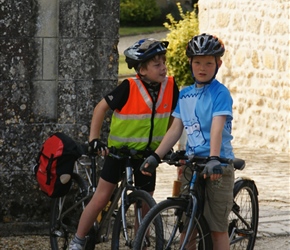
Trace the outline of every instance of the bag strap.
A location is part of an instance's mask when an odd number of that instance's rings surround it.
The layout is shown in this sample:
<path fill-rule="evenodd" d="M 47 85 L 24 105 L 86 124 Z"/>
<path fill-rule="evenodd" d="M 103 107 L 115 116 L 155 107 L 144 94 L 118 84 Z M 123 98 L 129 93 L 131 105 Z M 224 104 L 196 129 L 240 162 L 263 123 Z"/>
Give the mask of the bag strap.
<path fill-rule="evenodd" d="M 48 164 L 46 168 L 47 176 L 46 185 L 50 185 L 51 179 L 51 170 L 53 161 L 57 158 L 54 158 L 54 157 L 53 153 L 49 159 Z"/>

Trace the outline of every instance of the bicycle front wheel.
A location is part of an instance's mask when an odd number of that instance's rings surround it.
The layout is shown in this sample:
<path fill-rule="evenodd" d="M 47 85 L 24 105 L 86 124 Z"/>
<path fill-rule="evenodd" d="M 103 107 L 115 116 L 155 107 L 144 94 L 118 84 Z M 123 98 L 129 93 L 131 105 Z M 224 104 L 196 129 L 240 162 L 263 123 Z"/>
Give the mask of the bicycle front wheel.
<path fill-rule="evenodd" d="M 258 226 L 259 207 L 258 204 L 258 193 L 254 181 L 250 180 L 242 180 L 242 179 L 235 183 L 234 192 L 234 205 L 231 212 L 229 216 L 229 234 L 230 238 L 231 250 L 250 250 L 254 249 Z"/>
<path fill-rule="evenodd" d="M 136 190 L 128 195 L 128 199 L 125 205 L 125 216 L 127 228 L 124 231 L 122 215 L 122 210 L 120 206 L 115 220 L 113 229 L 112 238 L 111 249 L 113 250 L 132 249 L 133 241 L 135 237 L 135 232 L 139 226 L 139 221 L 143 220 L 144 215 L 143 212 L 142 207 L 146 206 L 150 209 L 157 204 L 150 194 L 144 191 L 140 190 Z M 126 239 L 125 231 L 126 231 L 127 237 Z"/>
<path fill-rule="evenodd" d="M 53 199 L 51 204 L 50 227 L 50 241 L 52 250 L 63 250 L 68 249 L 68 246 L 71 240 L 74 236 L 76 232 L 79 220 L 82 212 L 85 206 L 89 200 L 89 196 L 87 196 L 88 188 L 87 184 L 78 174 L 74 173 L 72 176 L 72 185 L 69 192 L 63 197 Z M 85 197 L 88 197 L 82 203 L 81 200 Z M 89 250 L 94 249 L 93 247 Z"/>
<path fill-rule="evenodd" d="M 147 249 L 158 250 L 166 249 L 175 250 L 173 249 L 179 250 L 183 242 L 183 239 L 185 235 L 189 221 L 189 217 L 185 214 L 188 206 L 188 200 L 178 199 L 169 199 L 161 202 L 151 209 L 145 217 L 137 233 L 133 250 Z M 189 235 L 188 242 L 184 249 L 208 250 L 212 248 L 212 242 L 209 228 L 203 216 L 198 217 L 200 218 L 194 218 L 193 228 Z M 157 219 L 162 220 L 161 229 L 159 228 Z"/>

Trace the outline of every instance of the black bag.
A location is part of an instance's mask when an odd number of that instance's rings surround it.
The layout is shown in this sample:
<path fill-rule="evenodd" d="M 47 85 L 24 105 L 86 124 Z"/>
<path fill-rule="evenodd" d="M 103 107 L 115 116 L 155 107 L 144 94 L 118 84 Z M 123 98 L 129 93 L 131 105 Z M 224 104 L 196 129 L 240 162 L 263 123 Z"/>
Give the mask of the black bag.
<path fill-rule="evenodd" d="M 67 194 L 70 188 L 72 182 L 71 178 L 73 171 L 75 161 L 82 155 L 82 151 L 80 146 L 71 138 L 63 133 L 57 132 L 49 137 L 43 144 L 38 156 L 37 160 L 37 164 L 34 168 L 36 179 L 39 185 L 41 190 L 47 195 L 52 198 L 61 197 Z"/>

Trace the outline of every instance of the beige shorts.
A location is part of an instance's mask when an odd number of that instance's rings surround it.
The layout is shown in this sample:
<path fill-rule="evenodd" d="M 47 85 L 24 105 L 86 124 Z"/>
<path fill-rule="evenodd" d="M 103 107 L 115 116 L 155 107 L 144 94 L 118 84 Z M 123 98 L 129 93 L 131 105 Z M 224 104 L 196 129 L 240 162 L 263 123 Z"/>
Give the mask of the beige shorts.
<path fill-rule="evenodd" d="M 223 174 L 221 178 L 216 181 L 212 181 L 209 179 L 206 180 L 205 191 L 205 195 L 204 210 L 203 214 L 209 225 L 211 231 L 220 232 L 228 232 L 228 217 L 233 205 L 233 197 L 234 175 L 234 171 L 233 166 L 229 165 L 223 169 Z M 182 185 L 181 186 L 181 194 L 188 194 L 189 179 L 190 180 L 192 173 L 191 168 L 185 168 L 181 178 Z"/>

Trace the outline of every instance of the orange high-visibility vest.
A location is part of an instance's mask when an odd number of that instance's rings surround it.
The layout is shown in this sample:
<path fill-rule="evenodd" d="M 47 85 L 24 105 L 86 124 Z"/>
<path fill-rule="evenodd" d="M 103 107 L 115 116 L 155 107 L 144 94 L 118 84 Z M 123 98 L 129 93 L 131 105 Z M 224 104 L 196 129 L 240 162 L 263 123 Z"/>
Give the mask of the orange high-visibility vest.
<path fill-rule="evenodd" d="M 165 81 L 161 83 L 160 89 L 155 107 L 155 113 L 152 112 L 153 104 L 152 98 L 139 78 L 129 78 L 129 86 L 130 90 L 128 99 L 121 111 L 115 110 L 112 117 L 110 132 L 108 139 L 108 145 L 118 147 L 127 146 L 130 148 L 138 150 L 144 150 L 148 148 L 155 150 L 160 143 L 167 130 L 172 109 L 173 91 L 173 86 L 174 82 L 173 77 L 166 77 Z M 151 129 L 153 130 L 150 145 L 148 145 Z"/>

